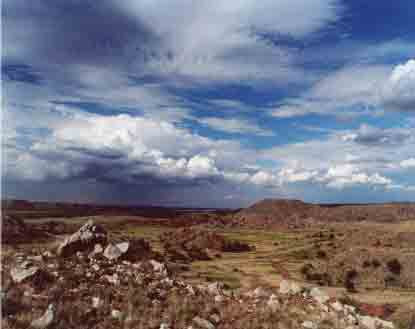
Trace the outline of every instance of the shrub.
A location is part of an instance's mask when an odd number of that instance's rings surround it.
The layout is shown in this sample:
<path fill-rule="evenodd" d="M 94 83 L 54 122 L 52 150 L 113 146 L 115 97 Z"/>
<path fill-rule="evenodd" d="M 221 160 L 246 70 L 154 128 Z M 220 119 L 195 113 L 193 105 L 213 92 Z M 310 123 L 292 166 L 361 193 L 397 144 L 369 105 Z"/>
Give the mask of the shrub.
<path fill-rule="evenodd" d="M 346 273 L 345 281 L 344 283 L 345 287 L 348 292 L 352 293 L 356 292 L 355 284 L 354 281 L 357 276 L 358 276 L 358 272 L 354 269 L 350 270 L 349 269 Z"/>
<path fill-rule="evenodd" d="M 326 258 L 327 256 L 326 252 L 323 250 L 319 249 L 318 251 L 317 249 L 316 256 L 319 258 Z"/>
<path fill-rule="evenodd" d="M 380 267 L 381 265 L 380 261 L 377 259 L 373 259 L 372 262 L 372 266 L 376 268 Z"/>
<path fill-rule="evenodd" d="M 370 266 L 371 264 L 372 263 L 368 260 L 365 260 L 362 265 L 363 268 L 366 268 Z"/>
<path fill-rule="evenodd" d="M 398 259 L 395 258 L 387 262 L 387 266 L 390 272 L 397 275 L 400 275 L 402 268 L 402 266 Z"/>
<path fill-rule="evenodd" d="M 391 275 L 387 275 L 384 280 L 385 284 L 385 287 L 387 287 L 391 286 L 396 285 L 398 280 L 397 279 L 395 276 Z"/>
<path fill-rule="evenodd" d="M 301 270 L 300 270 L 304 277 L 307 281 L 312 281 L 316 282 L 320 285 L 330 285 L 332 284 L 332 280 L 329 274 L 325 272 L 325 273 L 316 272 L 314 266 L 311 264 L 307 263 L 302 266 Z"/>
<path fill-rule="evenodd" d="M 307 263 L 303 265 L 300 270 L 304 277 L 307 279 L 307 278 L 310 273 L 314 268 L 312 264 L 308 263 Z"/>

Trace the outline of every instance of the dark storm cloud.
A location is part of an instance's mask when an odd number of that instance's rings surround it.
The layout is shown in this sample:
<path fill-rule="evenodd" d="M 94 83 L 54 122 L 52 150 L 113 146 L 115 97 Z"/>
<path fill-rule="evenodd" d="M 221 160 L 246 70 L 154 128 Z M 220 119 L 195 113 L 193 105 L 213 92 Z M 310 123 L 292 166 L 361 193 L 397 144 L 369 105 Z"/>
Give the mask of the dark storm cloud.
<path fill-rule="evenodd" d="M 351 140 L 356 143 L 367 146 L 399 146 L 404 144 L 412 135 L 410 129 L 382 129 L 366 125 L 362 125 L 359 130 L 355 133 L 346 136 L 346 140 Z"/>
<path fill-rule="evenodd" d="M 3 79 L 13 81 L 19 81 L 27 83 L 36 84 L 41 84 L 42 78 L 31 66 L 22 64 L 17 64 L 15 65 L 11 64 L 7 64 L 2 66 Z"/>
<path fill-rule="evenodd" d="M 156 37 L 136 18 L 130 17 L 127 12 L 123 11 L 110 0 L 95 1 L 63 0 L 36 0 L 32 1 L 16 0 L 5 0 L 3 4 L 3 16 L 5 55 L 9 61 L 34 61 L 38 63 L 49 64 L 53 63 L 60 64 L 89 64 L 93 65 L 114 64 L 126 65 L 137 57 L 140 52 L 143 57 L 148 43 L 156 42 Z"/>

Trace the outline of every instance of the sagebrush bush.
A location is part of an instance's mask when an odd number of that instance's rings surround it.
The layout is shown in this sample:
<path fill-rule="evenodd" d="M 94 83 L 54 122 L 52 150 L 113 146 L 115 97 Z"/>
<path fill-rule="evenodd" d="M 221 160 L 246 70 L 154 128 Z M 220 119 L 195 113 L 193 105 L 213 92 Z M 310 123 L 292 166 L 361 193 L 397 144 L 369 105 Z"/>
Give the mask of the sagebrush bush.
<path fill-rule="evenodd" d="M 351 269 L 346 272 L 344 284 L 347 291 L 351 293 L 355 293 L 356 291 L 354 280 L 358 276 L 358 272 L 354 269 Z"/>
<path fill-rule="evenodd" d="M 387 264 L 386 264 L 390 272 L 396 275 L 400 275 L 402 269 L 402 265 L 401 264 L 397 258 L 395 258 L 387 262 Z"/>

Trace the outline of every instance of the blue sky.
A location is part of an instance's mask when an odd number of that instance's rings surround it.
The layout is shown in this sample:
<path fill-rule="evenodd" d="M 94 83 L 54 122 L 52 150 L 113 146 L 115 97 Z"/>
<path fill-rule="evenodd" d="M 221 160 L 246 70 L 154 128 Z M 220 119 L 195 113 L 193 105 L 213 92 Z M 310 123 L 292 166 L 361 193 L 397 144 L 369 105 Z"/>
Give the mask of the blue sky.
<path fill-rule="evenodd" d="M 270 0 L 204 1 L 176 0 L 106 0 L 100 1 L 4 0 L 2 10 L 3 45 L 2 50 L 3 137 L 2 196 L 43 200 L 215 207 L 240 207 L 265 197 L 296 198 L 314 202 L 356 202 L 415 201 L 415 5 L 412 1 Z"/>

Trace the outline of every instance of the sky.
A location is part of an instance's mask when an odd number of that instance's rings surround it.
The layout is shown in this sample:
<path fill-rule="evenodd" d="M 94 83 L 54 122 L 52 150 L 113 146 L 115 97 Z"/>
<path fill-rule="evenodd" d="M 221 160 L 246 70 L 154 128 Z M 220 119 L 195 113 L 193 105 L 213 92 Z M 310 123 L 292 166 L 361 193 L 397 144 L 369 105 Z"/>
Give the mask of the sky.
<path fill-rule="evenodd" d="M 390 1 L 344 0 L 199 0 L 2 0 L 2 197 L 38 200 L 204 207 L 241 207 L 263 198 L 294 198 L 312 202 L 362 202 L 415 201 L 415 2 L 407 0 Z"/>

